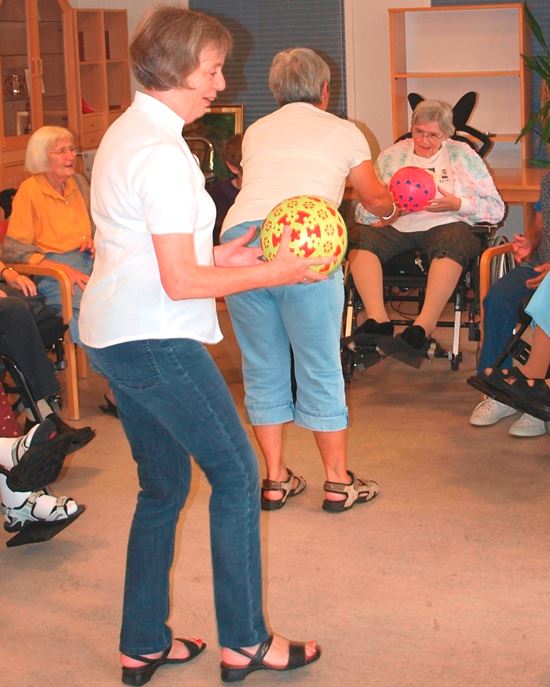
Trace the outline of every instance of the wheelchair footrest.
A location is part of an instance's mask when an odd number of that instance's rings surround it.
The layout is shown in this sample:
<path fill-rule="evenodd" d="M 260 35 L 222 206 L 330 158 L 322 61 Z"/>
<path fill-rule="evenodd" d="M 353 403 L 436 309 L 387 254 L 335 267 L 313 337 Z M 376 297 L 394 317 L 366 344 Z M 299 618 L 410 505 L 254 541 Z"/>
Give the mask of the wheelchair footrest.
<path fill-rule="evenodd" d="M 514 344 L 510 352 L 511 357 L 517 360 L 520 364 L 524 365 L 528 361 L 531 349 L 531 345 L 522 339 L 518 339 Z"/>

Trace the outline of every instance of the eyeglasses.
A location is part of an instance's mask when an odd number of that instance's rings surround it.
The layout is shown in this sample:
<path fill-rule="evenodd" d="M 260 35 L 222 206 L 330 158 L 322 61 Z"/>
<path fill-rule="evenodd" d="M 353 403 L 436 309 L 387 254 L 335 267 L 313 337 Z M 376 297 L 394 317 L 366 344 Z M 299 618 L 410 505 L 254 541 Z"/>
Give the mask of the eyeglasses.
<path fill-rule="evenodd" d="M 54 150 L 50 150 L 50 154 L 62 156 L 67 154 L 68 152 L 72 155 L 77 155 L 78 153 L 78 149 L 74 146 L 67 146 L 69 147 L 64 147 Z"/>
<path fill-rule="evenodd" d="M 430 142 L 434 143 L 443 139 L 444 135 L 440 133 L 427 132 L 422 130 L 415 127 L 411 131 L 413 138 L 425 138 Z"/>

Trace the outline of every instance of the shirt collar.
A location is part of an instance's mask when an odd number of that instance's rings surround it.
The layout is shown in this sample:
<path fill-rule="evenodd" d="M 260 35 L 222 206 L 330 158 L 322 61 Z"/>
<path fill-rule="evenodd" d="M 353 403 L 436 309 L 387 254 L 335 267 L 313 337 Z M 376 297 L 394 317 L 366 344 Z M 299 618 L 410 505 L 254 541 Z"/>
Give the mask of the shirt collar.
<path fill-rule="evenodd" d="M 136 91 L 132 108 L 152 116 L 156 119 L 159 124 L 164 125 L 179 136 L 181 136 L 183 127 L 185 122 L 182 118 L 166 105 L 159 100 L 147 94 L 140 91 Z"/>
<path fill-rule="evenodd" d="M 67 198 L 77 189 L 76 182 L 73 177 L 70 177 L 66 180 L 65 185 L 64 194 L 61 194 L 53 188 L 44 173 L 40 173 L 35 175 L 40 189 L 43 194 L 56 198 Z"/>

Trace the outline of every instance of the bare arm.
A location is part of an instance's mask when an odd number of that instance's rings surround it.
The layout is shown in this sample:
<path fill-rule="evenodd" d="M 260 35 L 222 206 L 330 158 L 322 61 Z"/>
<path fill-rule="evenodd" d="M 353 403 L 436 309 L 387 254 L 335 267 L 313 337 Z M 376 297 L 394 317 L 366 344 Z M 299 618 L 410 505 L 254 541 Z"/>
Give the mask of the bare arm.
<path fill-rule="evenodd" d="M 17 288 L 26 296 L 36 296 L 37 290 L 35 283 L 28 277 L 20 274 L 11 266 L 7 266 L 2 262 L 0 260 L 0 275 L 8 285 Z"/>
<path fill-rule="evenodd" d="M 330 263 L 332 259 L 314 258 L 306 259 L 298 258 L 291 254 L 288 246 L 290 233 L 287 229 L 283 234 L 277 257 L 272 262 L 263 262 L 258 259 L 257 249 L 243 248 L 239 251 L 233 250 L 234 256 L 232 260 L 223 261 L 223 256 L 230 253 L 235 244 L 242 246 L 249 239 L 253 232 L 239 240 L 217 247 L 216 259 L 222 265 L 198 266 L 195 256 L 192 234 L 175 234 L 153 235 L 153 243 L 158 263 L 162 285 L 169 297 L 174 300 L 211 297 L 220 297 L 251 289 L 325 280 L 325 277 L 312 270 L 310 266 Z M 244 259 L 244 251 L 251 251 L 249 260 Z M 223 266 L 231 263 L 239 266 Z"/>
<path fill-rule="evenodd" d="M 543 226 L 543 217 L 541 212 L 536 212 L 532 221 L 527 227 L 523 235 L 515 234 L 512 242 L 513 246 L 514 258 L 518 263 L 528 259 L 536 248 L 540 242 Z"/>
<path fill-rule="evenodd" d="M 543 228 L 543 217 L 542 212 L 536 212 L 533 218 L 533 220 L 528 226 L 525 232 L 525 234 L 529 241 L 531 246 L 532 250 L 536 249 L 540 242 Z"/>
<path fill-rule="evenodd" d="M 387 187 L 380 182 L 376 174 L 372 160 L 365 160 L 359 165 L 351 169 L 349 177 L 353 187 L 357 194 L 362 205 L 373 214 L 380 216 L 388 217 L 391 215 L 394 208 L 393 198 Z"/>

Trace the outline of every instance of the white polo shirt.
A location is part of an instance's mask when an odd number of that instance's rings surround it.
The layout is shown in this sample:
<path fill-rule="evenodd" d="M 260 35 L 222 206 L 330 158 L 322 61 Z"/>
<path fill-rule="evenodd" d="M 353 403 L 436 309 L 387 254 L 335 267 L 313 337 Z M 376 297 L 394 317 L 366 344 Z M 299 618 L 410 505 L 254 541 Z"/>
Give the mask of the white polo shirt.
<path fill-rule="evenodd" d="M 131 107 L 111 125 L 102 140 L 94 161 L 91 190 L 91 203 L 93 218 L 97 228 L 95 236 L 96 255 L 92 276 L 84 291 L 79 321 L 80 336 L 84 343 L 99 348 L 134 340 L 176 338 L 188 338 L 214 344 L 222 338 L 218 324 L 214 299 L 170 300 L 161 283 L 152 234 L 193 233 L 196 259 L 199 265 L 213 264 L 212 231 L 216 213 L 214 203 L 205 189 L 204 176 L 182 136 L 183 120 L 169 108 L 151 96 L 138 92 Z"/>
<path fill-rule="evenodd" d="M 286 198 L 298 195 L 318 195 L 338 207 L 342 200 L 347 176 L 352 168 L 371 158 L 370 148 L 364 134 L 351 122 L 340 118 L 308 103 L 297 102 L 288 104 L 252 124 L 247 130 L 243 140 L 242 152 L 243 182 L 234 205 L 230 208 L 223 223 L 222 234 L 228 229 L 243 222 L 264 219 L 273 207 Z"/>

